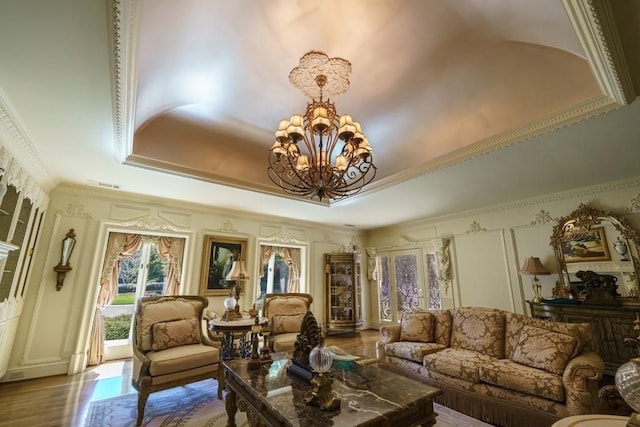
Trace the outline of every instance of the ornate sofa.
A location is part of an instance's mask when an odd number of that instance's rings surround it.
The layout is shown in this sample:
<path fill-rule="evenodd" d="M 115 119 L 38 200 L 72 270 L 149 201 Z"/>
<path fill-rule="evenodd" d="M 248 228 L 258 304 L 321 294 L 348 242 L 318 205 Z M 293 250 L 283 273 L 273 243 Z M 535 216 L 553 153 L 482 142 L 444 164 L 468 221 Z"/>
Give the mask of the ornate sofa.
<path fill-rule="evenodd" d="M 548 322 L 518 314 L 495 309 L 466 307 L 449 310 L 431 311 L 417 310 L 403 313 L 400 325 L 383 326 L 380 330 L 380 340 L 375 344 L 378 358 L 400 372 L 441 389 L 444 393 L 435 400 L 448 407 L 495 425 L 527 427 L 548 426 L 566 416 L 597 412 L 599 407 L 598 392 L 598 381 L 602 378 L 604 367 L 601 357 L 595 352 L 591 327 L 585 323 L 564 323 Z"/>

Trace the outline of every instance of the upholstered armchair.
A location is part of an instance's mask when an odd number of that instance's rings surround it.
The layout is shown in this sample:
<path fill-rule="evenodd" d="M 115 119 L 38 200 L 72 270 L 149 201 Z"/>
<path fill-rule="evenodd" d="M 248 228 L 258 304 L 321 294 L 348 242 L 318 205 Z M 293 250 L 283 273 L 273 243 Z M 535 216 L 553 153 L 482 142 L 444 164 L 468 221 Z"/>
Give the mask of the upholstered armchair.
<path fill-rule="evenodd" d="M 218 378 L 219 366 L 219 350 L 215 343 L 208 338 L 206 321 L 202 317 L 209 300 L 200 296 L 163 296 L 141 298 L 138 302 L 134 319 L 133 344 L 133 362 L 132 385 L 138 392 L 138 409 L 136 425 L 140 425 L 143 421 L 145 405 L 150 393 L 210 378 L 214 379 Z"/>
<path fill-rule="evenodd" d="M 263 316 L 269 319 L 269 327 L 270 331 L 269 340 L 269 346 L 272 351 L 279 352 L 291 351 L 299 333 L 303 317 L 310 308 L 313 299 L 311 295 L 303 293 L 273 293 L 275 294 L 265 294 L 263 308 Z"/>

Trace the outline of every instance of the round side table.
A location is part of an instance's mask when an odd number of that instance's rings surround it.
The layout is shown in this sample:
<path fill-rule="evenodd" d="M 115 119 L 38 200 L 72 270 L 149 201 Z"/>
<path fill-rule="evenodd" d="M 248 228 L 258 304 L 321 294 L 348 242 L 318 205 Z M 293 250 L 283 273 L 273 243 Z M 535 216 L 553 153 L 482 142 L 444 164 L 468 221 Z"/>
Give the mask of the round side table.
<path fill-rule="evenodd" d="M 625 427 L 630 417 L 611 415 L 590 414 L 588 415 L 577 415 L 564 418 L 553 424 L 552 427 Z"/>

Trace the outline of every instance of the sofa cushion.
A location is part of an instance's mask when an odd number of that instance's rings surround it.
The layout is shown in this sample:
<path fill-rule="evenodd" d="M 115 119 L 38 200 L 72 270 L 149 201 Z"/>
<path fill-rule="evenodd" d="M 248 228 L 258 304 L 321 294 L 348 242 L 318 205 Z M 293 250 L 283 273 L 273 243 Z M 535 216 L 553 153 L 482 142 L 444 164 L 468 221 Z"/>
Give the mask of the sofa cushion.
<path fill-rule="evenodd" d="M 505 315 L 506 325 L 505 340 L 505 358 L 511 358 L 518 342 L 523 327 L 528 325 L 572 336 L 578 340 L 572 356 L 572 358 L 585 351 L 594 349 L 593 335 L 591 325 L 587 323 L 574 323 L 552 322 L 540 319 L 533 318 L 525 315 L 508 312 Z"/>
<path fill-rule="evenodd" d="M 293 350 L 299 331 L 295 333 L 287 333 L 276 335 L 270 335 L 269 338 L 271 348 L 276 352 L 285 352 Z"/>
<path fill-rule="evenodd" d="M 505 321 L 504 313 L 498 309 L 478 308 L 459 308 L 455 310 L 453 318 L 453 326 L 451 342 L 451 347 L 461 349 L 471 350 L 480 353 L 499 359 L 504 358 L 504 343 Z"/>
<path fill-rule="evenodd" d="M 152 335 L 151 350 L 156 351 L 178 346 L 192 344 L 197 344 L 201 342 L 200 331 L 199 333 L 198 322 L 194 317 L 189 319 L 184 319 L 167 322 L 161 322 L 155 323 L 152 327 Z"/>
<path fill-rule="evenodd" d="M 572 336 L 530 326 L 524 326 L 513 354 L 512 360 L 518 363 L 535 368 L 541 369 L 561 376 L 565 367 L 572 355 L 576 346 L 577 340 Z"/>
<path fill-rule="evenodd" d="M 496 358 L 480 353 L 469 350 L 452 348 L 446 348 L 435 353 L 425 355 L 423 359 L 423 365 L 429 369 L 444 374 L 476 383 L 480 383 L 479 372 L 479 368 L 483 365 L 495 360 Z"/>
<path fill-rule="evenodd" d="M 286 296 L 288 297 L 283 297 L 271 299 L 268 304 L 267 312 L 269 316 L 280 315 L 305 313 L 308 311 L 307 302 L 308 300 L 302 297 L 294 296 Z"/>
<path fill-rule="evenodd" d="M 417 362 L 422 364 L 424 356 L 441 350 L 446 348 L 444 345 L 435 343 L 411 342 L 405 341 L 403 342 L 394 342 L 385 344 L 384 348 L 385 354 Z"/>
<path fill-rule="evenodd" d="M 550 373 L 540 369 L 521 365 L 515 362 L 505 359 L 491 362 L 481 367 L 479 371 L 480 379 L 483 382 L 508 389 L 564 403 L 565 395 L 561 376 Z"/>
<path fill-rule="evenodd" d="M 219 359 L 219 350 L 215 347 L 202 344 L 193 344 L 189 345 L 169 348 L 158 352 L 152 351 L 146 354 L 150 361 L 149 373 L 153 376 L 163 375 L 183 371 L 187 371 L 191 369 L 218 363 Z"/>
<path fill-rule="evenodd" d="M 450 310 L 437 310 L 431 312 L 433 316 L 434 320 L 433 334 L 434 342 L 449 347 L 451 342 L 452 322 L 452 316 Z"/>
<path fill-rule="evenodd" d="M 400 341 L 424 342 L 427 343 L 433 342 L 433 317 L 431 313 L 425 311 L 423 312 L 403 313 L 401 317 L 401 330 Z"/>
<path fill-rule="evenodd" d="M 302 321 L 305 315 L 306 314 L 301 313 L 297 314 L 284 315 L 286 314 L 275 315 L 271 317 L 271 334 L 275 335 L 287 333 L 299 333 L 301 328 Z"/>
<path fill-rule="evenodd" d="M 168 297 L 142 303 L 136 314 L 137 318 L 136 322 L 138 326 L 137 342 L 140 349 L 144 352 L 151 350 L 152 334 L 151 327 L 157 323 L 183 319 L 196 318 L 196 309 L 193 304 L 183 299 L 178 299 L 171 297 Z"/>

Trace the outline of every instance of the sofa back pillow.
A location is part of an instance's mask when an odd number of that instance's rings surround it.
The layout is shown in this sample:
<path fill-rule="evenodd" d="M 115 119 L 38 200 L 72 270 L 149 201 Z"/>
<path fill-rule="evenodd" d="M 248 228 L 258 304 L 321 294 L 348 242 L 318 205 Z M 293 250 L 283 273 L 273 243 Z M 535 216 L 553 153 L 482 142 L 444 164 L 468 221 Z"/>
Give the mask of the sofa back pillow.
<path fill-rule="evenodd" d="M 446 309 L 447 310 L 437 310 L 431 312 L 433 316 L 434 320 L 433 334 L 434 342 L 449 347 L 451 342 L 452 322 L 452 316 L 450 310 Z"/>
<path fill-rule="evenodd" d="M 574 323 L 554 322 L 533 318 L 525 315 L 514 313 L 506 312 L 505 357 L 512 359 L 514 352 L 524 326 L 531 326 L 569 335 L 576 339 L 577 343 L 571 356 L 573 358 L 582 352 L 595 349 L 592 327 L 587 323 Z"/>
<path fill-rule="evenodd" d="M 145 352 L 151 350 L 152 333 L 151 329 L 155 323 L 192 318 L 196 319 L 196 307 L 191 303 L 184 299 L 169 297 L 164 297 L 157 300 L 142 302 L 136 314 L 137 332 L 137 344 L 141 351 Z"/>
<path fill-rule="evenodd" d="M 573 337 L 569 335 L 531 326 L 524 326 L 517 343 L 513 355 L 512 360 L 517 363 L 531 367 L 544 370 L 557 375 L 562 375 L 566 365 L 571 358 L 578 341 Z"/>
<path fill-rule="evenodd" d="M 160 351 L 169 348 L 193 344 L 197 344 L 201 343 L 198 321 L 194 318 L 184 319 L 165 322 L 159 322 L 152 325 L 152 334 L 151 349 L 154 351 Z"/>
<path fill-rule="evenodd" d="M 426 311 L 417 312 L 406 312 L 401 315 L 401 325 L 400 340 L 403 341 L 422 342 L 429 343 L 433 342 L 433 315 Z"/>
<path fill-rule="evenodd" d="M 451 347 L 469 350 L 494 357 L 500 359 L 504 358 L 505 328 L 505 318 L 504 313 L 500 310 L 496 309 L 469 307 L 455 309 L 453 316 L 453 322 L 451 338 Z"/>
<path fill-rule="evenodd" d="M 301 314 L 283 314 L 275 315 L 271 317 L 270 324 L 271 334 L 275 335 L 287 333 L 296 333 L 300 332 L 303 319 L 306 314 L 299 313 Z"/>

